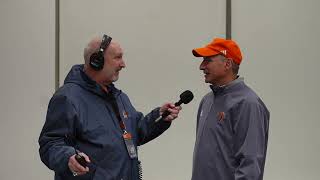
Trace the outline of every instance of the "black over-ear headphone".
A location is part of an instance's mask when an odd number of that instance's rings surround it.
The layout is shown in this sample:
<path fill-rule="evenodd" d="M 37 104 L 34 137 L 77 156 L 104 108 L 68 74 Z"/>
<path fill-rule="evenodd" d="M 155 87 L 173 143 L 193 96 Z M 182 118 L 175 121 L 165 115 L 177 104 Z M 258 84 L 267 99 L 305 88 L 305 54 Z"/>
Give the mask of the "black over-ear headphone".
<path fill-rule="evenodd" d="M 103 69 L 104 63 L 104 52 L 110 44 L 112 39 L 110 36 L 104 34 L 101 42 L 100 47 L 98 52 L 94 52 L 90 57 L 90 65 L 94 70 L 98 71 L 102 69 Z"/>

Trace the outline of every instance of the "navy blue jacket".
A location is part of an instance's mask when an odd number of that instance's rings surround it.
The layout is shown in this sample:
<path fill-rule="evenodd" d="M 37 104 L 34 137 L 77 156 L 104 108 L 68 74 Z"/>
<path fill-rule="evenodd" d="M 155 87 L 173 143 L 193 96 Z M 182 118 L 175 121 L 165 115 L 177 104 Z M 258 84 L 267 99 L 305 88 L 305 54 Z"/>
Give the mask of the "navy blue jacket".
<path fill-rule="evenodd" d="M 242 78 L 238 78 L 226 86 L 220 87 L 211 86 L 212 92 L 208 93 L 202 100 L 200 104 L 197 119 L 197 134 L 194 151 L 192 180 L 262 180 L 263 178 L 267 147 L 269 123 L 269 111 L 259 97 L 243 82 Z"/>
<path fill-rule="evenodd" d="M 105 93 L 99 85 L 85 74 L 83 70 L 83 65 L 75 65 L 68 74 L 63 85 L 52 97 L 49 104 L 45 123 L 39 138 L 39 143 L 40 147 L 39 151 L 42 162 L 49 168 L 55 171 L 55 180 L 69 180 L 73 179 L 98 180 L 138 180 L 138 160 L 129 157 L 122 135 L 122 129 L 120 128 L 118 119 L 110 103 L 110 94 Z M 115 98 L 118 106 L 121 118 L 125 124 L 127 131 L 132 134 L 135 147 L 143 144 L 157 137 L 170 127 L 170 122 L 161 121 L 154 122 L 159 116 L 159 108 L 155 109 L 145 116 L 133 107 L 127 95 L 110 84 L 108 88 Z M 89 165 L 90 172 L 85 175 L 73 177 L 68 167 L 68 163 L 69 157 L 75 154 L 75 148 L 88 155 L 92 161 Z"/>

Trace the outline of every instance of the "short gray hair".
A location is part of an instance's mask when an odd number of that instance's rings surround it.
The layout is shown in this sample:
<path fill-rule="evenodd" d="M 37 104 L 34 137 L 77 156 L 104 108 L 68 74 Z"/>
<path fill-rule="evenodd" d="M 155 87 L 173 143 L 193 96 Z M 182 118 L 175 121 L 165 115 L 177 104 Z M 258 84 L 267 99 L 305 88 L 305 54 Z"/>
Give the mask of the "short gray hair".
<path fill-rule="evenodd" d="M 102 39 L 101 37 L 96 37 L 92 39 L 87 45 L 84 49 L 83 56 L 84 56 L 85 64 L 89 64 L 90 58 L 90 57 L 93 53 L 98 51 L 101 43 Z"/>

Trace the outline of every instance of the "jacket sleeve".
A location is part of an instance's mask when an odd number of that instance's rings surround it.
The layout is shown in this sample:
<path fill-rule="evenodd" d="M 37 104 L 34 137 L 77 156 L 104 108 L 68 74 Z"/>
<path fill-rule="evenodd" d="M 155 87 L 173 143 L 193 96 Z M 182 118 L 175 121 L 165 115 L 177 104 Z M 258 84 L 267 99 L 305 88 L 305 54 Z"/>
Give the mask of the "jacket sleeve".
<path fill-rule="evenodd" d="M 143 114 L 139 112 L 138 113 L 138 145 L 142 145 L 154 139 L 159 136 L 170 127 L 171 123 L 171 122 L 164 121 L 162 118 L 159 121 L 155 122 L 159 117 L 160 119 L 160 111 L 159 113 L 160 108 L 153 109 L 150 113 L 145 116 L 143 116 Z"/>
<path fill-rule="evenodd" d="M 266 155 L 268 136 L 268 131 L 269 113 L 265 107 L 261 104 L 256 102 L 243 102 L 240 106 L 237 112 L 238 116 L 238 120 L 235 124 L 234 128 L 235 134 L 235 149 L 234 149 L 237 166 L 235 170 L 235 180 L 262 180 Z"/>
<path fill-rule="evenodd" d="M 49 168 L 55 171 L 60 173 L 64 172 L 68 170 L 68 163 L 69 157 L 73 155 L 75 152 L 74 148 L 68 145 L 64 136 L 69 135 L 74 133 L 73 125 L 76 119 L 77 119 L 77 115 L 73 105 L 68 101 L 66 97 L 62 96 L 53 96 L 49 104 L 45 123 L 42 130 L 38 141 L 40 146 L 39 151 L 40 157 L 43 163 Z"/>
<path fill-rule="evenodd" d="M 196 135 L 198 133 L 199 121 L 202 111 L 202 107 L 205 100 L 205 97 L 203 98 L 202 99 L 200 102 L 197 113 L 197 117 L 196 128 Z"/>

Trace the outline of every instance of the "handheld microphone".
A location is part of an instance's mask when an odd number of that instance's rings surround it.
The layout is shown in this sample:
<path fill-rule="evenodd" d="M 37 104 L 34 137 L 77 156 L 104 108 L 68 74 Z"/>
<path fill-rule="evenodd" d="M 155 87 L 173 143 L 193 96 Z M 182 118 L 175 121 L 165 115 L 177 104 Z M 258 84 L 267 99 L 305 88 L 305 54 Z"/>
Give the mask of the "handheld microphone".
<path fill-rule="evenodd" d="M 193 97 L 193 93 L 189 90 L 184 91 L 181 95 L 180 93 L 180 100 L 173 105 L 178 106 L 180 106 L 183 102 L 183 104 L 187 104 L 192 101 L 194 96 Z M 162 118 L 166 118 L 170 113 L 167 109 L 162 115 Z"/>

